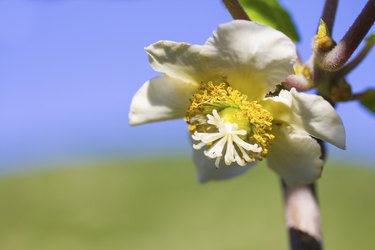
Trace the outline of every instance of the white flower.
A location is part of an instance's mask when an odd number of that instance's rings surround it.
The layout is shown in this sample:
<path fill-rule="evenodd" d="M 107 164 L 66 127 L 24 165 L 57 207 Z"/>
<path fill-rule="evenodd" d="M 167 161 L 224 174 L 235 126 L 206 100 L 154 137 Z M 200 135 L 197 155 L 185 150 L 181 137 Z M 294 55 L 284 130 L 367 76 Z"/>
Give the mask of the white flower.
<path fill-rule="evenodd" d="M 296 57 L 295 44 L 283 34 L 269 27 L 246 21 L 237 20 L 222 25 L 204 45 L 193 45 L 168 41 L 160 41 L 146 48 L 151 66 L 162 75 L 147 81 L 135 95 L 132 101 L 129 118 L 131 124 L 135 125 L 169 119 L 173 119 L 186 117 L 193 140 L 196 141 L 194 155 L 200 181 L 228 178 L 246 172 L 253 163 L 266 157 L 270 168 L 277 172 L 288 184 L 294 185 L 312 182 L 320 176 L 322 169 L 321 149 L 316 139 L 327 141 L 341 148 L 345 148 L 345 132 L 341 120 L 331 105 L 319 96 L 299 93 L 293 89 L 290 91 L 282 90 L 278 96 L 266 96 L 289 75 L 293 73 L 293 67 Z"/>

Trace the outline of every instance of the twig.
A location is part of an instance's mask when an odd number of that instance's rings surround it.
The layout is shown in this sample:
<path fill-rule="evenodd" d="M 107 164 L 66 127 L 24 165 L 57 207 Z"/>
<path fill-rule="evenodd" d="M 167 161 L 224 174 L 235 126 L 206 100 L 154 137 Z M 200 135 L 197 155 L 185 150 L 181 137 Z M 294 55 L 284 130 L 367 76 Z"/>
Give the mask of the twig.
<path fill-rule="evenodd" d="M 353 53 L 365 36 L 370 29 L 373 24 L 375 20 L 375 0 L 369 0 L 365 6 L 362 10 L 360 14 L 349 29 L 337 46 L 329 52 L 323 55 L 321 59 L 320 64 L 324 70 L 334 71 L 338 69 L 343 66 Z"/>
<path fill-rule="evenodd" d="M 335 20 L 338 3 L 338 0 L 326 0 L 323 11 L 321 19 L 324 21 L 330 33 L 331 34 L 332 34 L 334 22 Z"/>
<path fill-rule="evenodd" d="M 250 18 L 237 0 L 223 0 L 223 2 L 233 18 L 233 19 L 246 20 L 251 20 Z"/>
<path fill-rule="evenodd" d="M 366 44 L 362 49 L 357 56 L 344 66 L 342 67 L 338 73 L 339 76 L 344 76 L 348 74 L 349 73 L 360 64 L 367 55 L 373 46 L 373 44 L 367 43 Z"/>

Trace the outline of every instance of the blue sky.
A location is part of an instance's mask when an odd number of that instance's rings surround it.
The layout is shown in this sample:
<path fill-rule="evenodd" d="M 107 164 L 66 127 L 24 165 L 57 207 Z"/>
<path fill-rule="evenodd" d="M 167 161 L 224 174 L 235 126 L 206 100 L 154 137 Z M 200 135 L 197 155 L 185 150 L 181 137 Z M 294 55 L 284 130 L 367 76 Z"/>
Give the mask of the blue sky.
<path fill-rule="evenodd" d="M 128 157 L 163 154 L 189 154 L 191 150 L 184 121 L 171 121 L 133 127 L 128 126 L 128 112 L 131 98 L 144 81 L 157 75 L 149 65 L 143 48 L 159 40 L 185 41 L 191 43 L 204 43 L 218 24 L 232 20 L 219 0 L 213 1 L 192 0 L 188 1 L 127 0 L 1 0 L 0 8 L 0 170 L 4 170 L 16 164 L 41 164 L 70 159 L 86 159 L 112 155 Z M 375 157 L 372 149 L 375 145 L 375 118 L 354 103 L 339 104 L 338 110 L 344 121 L 348 137 L 348 150 L 342 151 L 330 147 L 331 157 L 338 159 L 361 159 L 370 164 L 375 163 Z M 292 1 L 282 1 L 296 20 L 302 39 L 298 47 L 304 60 L 310 55 L 311 39 L 314 34 L 323 5 L 323 1 Z M 341 0 L 333 36 L 338 40 L 364 5 L 366 1 Z M 373 68 L 375 63 L 373 50 L 366 60 L 349 78 L 356 92 L 374 85 Z"/>

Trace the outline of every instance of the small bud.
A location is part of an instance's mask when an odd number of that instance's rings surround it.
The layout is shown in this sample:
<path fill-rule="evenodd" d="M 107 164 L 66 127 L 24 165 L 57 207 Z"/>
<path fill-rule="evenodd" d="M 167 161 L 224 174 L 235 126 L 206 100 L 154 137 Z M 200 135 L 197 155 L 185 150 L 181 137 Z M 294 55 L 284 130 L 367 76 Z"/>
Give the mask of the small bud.
<path fill-rule="evenodd" d="M 295 74 L 296 75 L 290 75 L 284 80 L 283 85 L 288 89 L 294 88 L 298 90 L 299 91 L 306 91 L 314 87 L 314 84 L 312 80 L 312 73 L 309 67 L 308 66 L 303 64 L 297 63 L 294 68 Z"/>
<path fill-rule="evenodd" d="M 322 20 L 320 20 L 320 24 L 318 28 L 318 32 L 314 39 L 314 48 L 317 49 L 322 52 L 327 52 L 334 48 L 334 47 L 336 44 L 331 37 L 328 30 L 326 25 L 324 21 Z"/>

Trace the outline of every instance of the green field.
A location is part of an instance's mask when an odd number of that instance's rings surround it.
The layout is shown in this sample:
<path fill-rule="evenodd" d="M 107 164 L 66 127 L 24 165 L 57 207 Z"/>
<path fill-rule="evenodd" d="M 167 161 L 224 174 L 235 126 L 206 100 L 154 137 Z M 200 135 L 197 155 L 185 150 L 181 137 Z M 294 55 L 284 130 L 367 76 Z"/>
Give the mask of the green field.
<path fill-rule="evenodd" d="M 229 250 L 252 249 L 258 250 L 287 249 L 287 237 L 283 224 L 282 200 L 278 180 L 275 175 L 264 166 L 260 165 L 241 177 L 229 181 L 212 183 L 201 185 L 196 182 L 194 168 L 188 157 L 116 162 L 75 168 L 60 168 L 3 176 L 0 180 L 0 250 L 93 250 L 102 249 L 115 250 L 119 249 L 140 250 Z M 322 210 L 325 249 L 331 250 L 373 250 L 375 242 L 375 171 L 367 169 L 326 165 L 323 178 L 319 184 L 319 191 Z"/>

